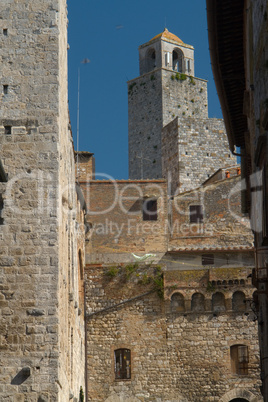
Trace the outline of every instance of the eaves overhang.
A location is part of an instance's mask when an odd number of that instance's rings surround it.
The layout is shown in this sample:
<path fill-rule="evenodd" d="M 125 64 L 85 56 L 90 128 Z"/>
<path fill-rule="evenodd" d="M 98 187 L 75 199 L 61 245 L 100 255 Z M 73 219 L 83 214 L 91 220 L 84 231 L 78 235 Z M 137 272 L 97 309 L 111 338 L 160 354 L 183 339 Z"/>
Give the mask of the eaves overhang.
<path fill-rule="evenodd" d="M 234 151 L 235 146 L 244 148 L 245 142 L 245 133 L 247 130 L 247 119 L 243 112 L 243 106 L 244 92 L 246 88 L 245 83 L 245 73 L 243 43 L 244 15 L 244 0 L 206 0 L 207 8 L 208 36 L 211 61 L 214 78 L 221 106 L 229 143 L 231 151 Z"/>

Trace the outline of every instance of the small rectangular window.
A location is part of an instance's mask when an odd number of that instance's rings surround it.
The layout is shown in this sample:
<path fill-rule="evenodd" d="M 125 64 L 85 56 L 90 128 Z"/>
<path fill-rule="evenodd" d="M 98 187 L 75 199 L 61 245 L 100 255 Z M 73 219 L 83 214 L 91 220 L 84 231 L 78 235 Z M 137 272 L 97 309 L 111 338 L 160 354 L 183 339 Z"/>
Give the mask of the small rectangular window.
<path fill-rule="evenodd" d="M 3 225 L 4 223 L 4 219 L 2 217 L 2 213 L 4 206 L 4 204 L 2 194 L 0 194 L 0 225 Z"/>
<path fill-rule="evenodd" d="M 234 374 L 243 375 L 247 375 L 248 373 L 248 365 L 249 361 L 248 348 L 246 345 L 234 345 L 230 347 L 231 361 L 231 365 L 232 371 Z"/>
<path fill-rule="evenodd" d="M 6 36 L 8 35 L 8 30 L 7 29 L 3 29 L 3 35 Z"/>
<path fill-rule="evenodd" d="M 114 353 L 115 373 L 115 379 L 130 379 L 131 377 L 131 351 L 128 349 L 116 349 Z"/>
<path fill-rule="evenodd" d="M 10 135 L 11 133 L 12 127 L 10 126 L 4 126 L 5 132 L 6 135 Z"/>
<path fill-rule="evenodd" d="M 3 92 L 4 94 L 8 94 L 8 85 L 3 85 Z"/>
<path fill-rule="evenodd" d="M 156 199 L 152 199 L 148 198 L 143 200 L 143 220 L 146 221 L 153 221 L 157 220 L 157 201 Z"/>
<path fill-rule="evenodd" d="M 214 265 L 214 255 L 212 254 L 203 254 L 202 257 L 202 265 Z"/>
<path fill-rule="evenodd" d="M 202 205 L 191 205 L 190 208 L 190 223 L 202 223 L 203 221 L 203 210 Z"/>

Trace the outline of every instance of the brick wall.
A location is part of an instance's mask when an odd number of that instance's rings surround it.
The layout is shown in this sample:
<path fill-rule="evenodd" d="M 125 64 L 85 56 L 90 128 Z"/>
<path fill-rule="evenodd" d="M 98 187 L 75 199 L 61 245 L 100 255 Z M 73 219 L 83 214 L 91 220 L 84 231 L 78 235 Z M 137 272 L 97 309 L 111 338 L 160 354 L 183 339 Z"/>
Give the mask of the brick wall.
<path fill-rule="evenodd" d="M 205 119 L 193 117 L 184 117 L 176 118 L 162 129 L 162 173 L 165 178 L 170 177 L 171 187 L 171 193 L 173 194 L 190 190 L 201 185 L 205 181 L 220 168 L 236 164 L 236 157 L 232 155 L 229 149 L 223 121 L 220 119 Z"/>
<path fill-rule="evenodd" d="M 131 253 L 141 253 L 142 255 L 146 253 L 163 254 L 167 248 L 167 240 L 165 224 L 167 215 L 167 196 L 166 183 L 164 180 L 146 181 L 93 181 L 87 184 L 81 183 L 86 198 L 88 210 L 87 219 L 91 226 L 91 229 L 87 236 L 90 241 L 87 244 L 87 261 L 96 262 L 113 261 L 116 259 L 121 262 L 135 260 Z M 150 198 L 156 199 L 158 209 L 157 220 L 143 220 L 143 208 L 144 200 Z"/>

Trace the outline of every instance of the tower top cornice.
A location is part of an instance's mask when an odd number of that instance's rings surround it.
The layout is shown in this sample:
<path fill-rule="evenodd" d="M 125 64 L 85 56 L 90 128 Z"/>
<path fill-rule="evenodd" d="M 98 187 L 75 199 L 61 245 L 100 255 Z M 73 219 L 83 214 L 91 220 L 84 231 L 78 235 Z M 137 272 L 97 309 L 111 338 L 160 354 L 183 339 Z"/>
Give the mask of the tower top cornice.
<path fill-rule="evenodd" d="M 153 37 L 149 42 L 154 41 L 154 40 L 159 38 L 163 39 L 167 39 L 172 40 L 179 43 L 183 43 L 183 41 L 177 36 L 168 31 L 168 30 L 166 27 L 163 32 Z"/>

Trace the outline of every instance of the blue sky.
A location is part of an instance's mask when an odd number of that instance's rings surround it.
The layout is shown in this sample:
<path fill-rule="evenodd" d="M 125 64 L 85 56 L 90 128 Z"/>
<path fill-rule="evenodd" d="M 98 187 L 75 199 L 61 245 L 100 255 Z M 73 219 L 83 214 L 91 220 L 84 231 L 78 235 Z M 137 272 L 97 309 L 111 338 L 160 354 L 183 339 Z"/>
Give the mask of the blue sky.
<path fill-rule="evenodd" d="M 69 100 L 70 114 L 75 147 L 76 146 L 78 69 L 80 65 L 80 119 L 79 150 L 94 152 L 96 160 L 96 171 L 106 173 L 117 179 L 128 179 L 128 115 L 127 80 L 133 79 L 139 75 L 138 46 L 148 41 L 153 37 L 164 30 L 165 26 L 186 43 L 195 46 L 195 76 L 208 80 L 208 97 L 209 117 L 222 117 L 211 69 L 208 46 L 206 12 L 205 0 L 171 0 L 167 2 L 146 0 L 68 0 L 68 7 L 69 26 L 68 30 L 69 54 Z M 90 60 L 90 64 L 80 64 L 85 57 Z"/>

